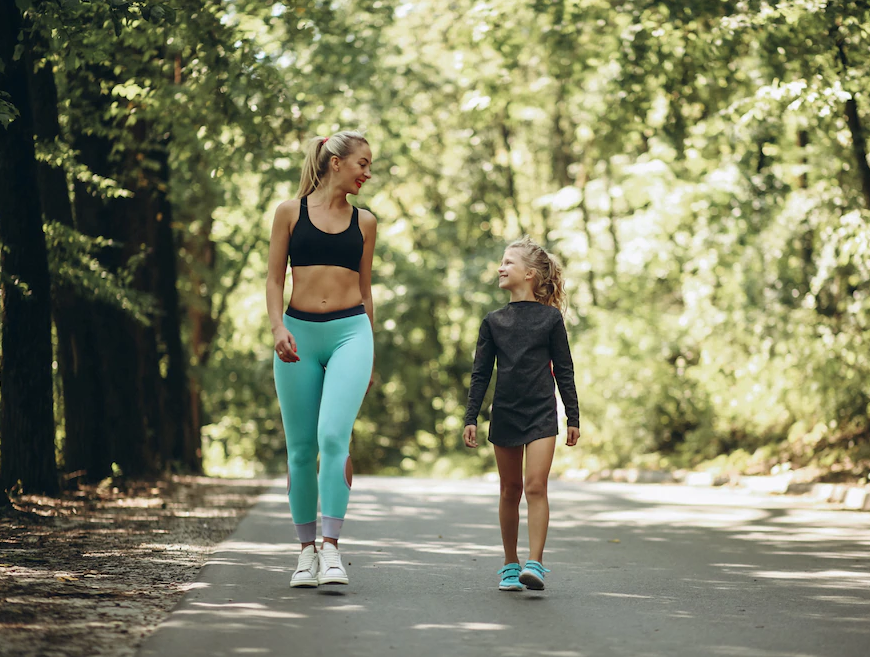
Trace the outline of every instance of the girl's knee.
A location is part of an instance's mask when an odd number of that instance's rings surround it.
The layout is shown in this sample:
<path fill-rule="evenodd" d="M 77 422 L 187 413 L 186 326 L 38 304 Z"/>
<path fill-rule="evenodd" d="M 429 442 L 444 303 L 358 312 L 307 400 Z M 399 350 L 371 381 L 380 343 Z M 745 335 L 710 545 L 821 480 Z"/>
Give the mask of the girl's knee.
<path fill-rule="evenodd" d="M 523 485 L 522 481 L 506 481 L 502 480 L 500 483 L 500 494 L 502 498 L 506 500 L 519 502 L 523 493 Z"/>
<path fill-rule="evenodd" d="M 531 479 L 527 479 L 525 483 L 525 490 L 526 498 L 546 498 L 547 494 L 547 480 Z"/>

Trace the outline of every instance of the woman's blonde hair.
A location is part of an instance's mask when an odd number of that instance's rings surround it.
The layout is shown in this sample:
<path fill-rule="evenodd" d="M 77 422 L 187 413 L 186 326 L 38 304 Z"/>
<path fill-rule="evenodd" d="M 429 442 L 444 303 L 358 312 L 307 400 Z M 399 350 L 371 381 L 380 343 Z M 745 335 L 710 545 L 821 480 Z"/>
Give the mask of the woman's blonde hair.
<path fill-rule="evenodd" d="M 567 302 L 561 265 L 556 258 L 528 237 L 528 235 L 508 245 L 507 249 L 514 249 L 520 252 L 524 265 L 535 273 L 534 297 L 538 302 L 555 307 L 564 312 Z"/>
<path fill-rule="evenodd" d="M 306 150 L 297 198 L 302 198 L 310 194 L 319 187 L 327 175 L 329 162 L 332 156 L 336 156 L 342 159 L 349 157 L 360 143 L 369 144 L 361 133 L 353 131 L 341 131 L 329 137 L 316 137 L 309 140 Z"/>

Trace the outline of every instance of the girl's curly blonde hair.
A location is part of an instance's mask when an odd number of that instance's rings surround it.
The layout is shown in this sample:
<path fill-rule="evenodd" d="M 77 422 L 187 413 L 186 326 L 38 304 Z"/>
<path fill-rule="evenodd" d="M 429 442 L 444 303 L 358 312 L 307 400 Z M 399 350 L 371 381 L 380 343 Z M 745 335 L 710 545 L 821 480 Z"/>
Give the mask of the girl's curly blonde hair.
<path fill-rule="evenodd" d="M 552 306 L 564 312 L 567 302 L 561 265 L 556 258 L 528 237 L 528 235 L 508 245 L 507 249 L 513 249 L 520 253 L 524 265 L 535 273 L 534 295 L 537 301 L 543 304 Z"/>

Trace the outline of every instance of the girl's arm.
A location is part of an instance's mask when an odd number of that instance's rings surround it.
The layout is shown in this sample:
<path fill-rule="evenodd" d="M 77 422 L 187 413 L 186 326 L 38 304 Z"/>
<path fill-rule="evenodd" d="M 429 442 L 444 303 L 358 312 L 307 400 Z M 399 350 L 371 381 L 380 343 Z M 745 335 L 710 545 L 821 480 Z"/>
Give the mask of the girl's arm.
<path fill-rule="evenodd" d="M 490 381 L 495 360 L 496 351 L 487 319 L 484 319 L 481 325 L 475 355 L 464 422 L 465 426 L 476 426 L 483 399 Z"/>
<path fill-rule="evenodd" d="M 579 406 L 575 384 L 573 362 L 568 341 L 567 334 L 563 319 L 561 314 L 551 330 L 550 339 L 550 350 L 553 366 L 553 371 L 559 390 L 562 401 L 566 411 L 568 427 L 579 428 Z M 569 429 L 569 442 L 572 435 Z"/>

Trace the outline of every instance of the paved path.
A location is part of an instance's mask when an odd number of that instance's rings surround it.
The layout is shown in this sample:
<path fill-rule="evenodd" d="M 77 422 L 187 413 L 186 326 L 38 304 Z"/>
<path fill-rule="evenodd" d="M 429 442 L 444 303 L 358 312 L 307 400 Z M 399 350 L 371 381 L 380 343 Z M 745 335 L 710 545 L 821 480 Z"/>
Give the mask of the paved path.
<path fill-rule="evenodd" d="M 497 521 L 497 482 L 459 482 L 357 477 L 341 547 L 351 580 L 350 586 L 302 590 L 288 587 L 296 555 L 285 494 L 280 486 L 267 493 L 202 571 L 199 583 L 143 647 L 138 657 L 369 656 L 644 657 L 707 656 L 744 657 L 867 657 L 870 648 L 870 514 L 827 510 L 792 497 L 779 498 L 681 486 L 551 482 L 551 526 L 545 560 L 551 571 L 546 592 L 500 593 L 495 587 L 501 552 Z"/>

